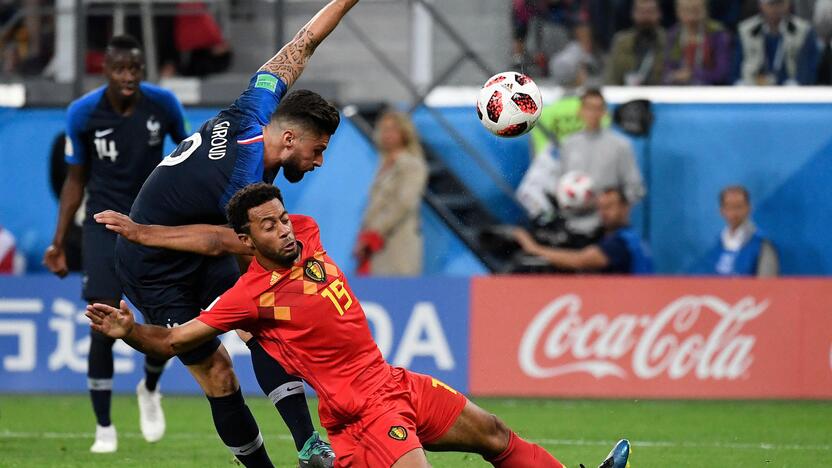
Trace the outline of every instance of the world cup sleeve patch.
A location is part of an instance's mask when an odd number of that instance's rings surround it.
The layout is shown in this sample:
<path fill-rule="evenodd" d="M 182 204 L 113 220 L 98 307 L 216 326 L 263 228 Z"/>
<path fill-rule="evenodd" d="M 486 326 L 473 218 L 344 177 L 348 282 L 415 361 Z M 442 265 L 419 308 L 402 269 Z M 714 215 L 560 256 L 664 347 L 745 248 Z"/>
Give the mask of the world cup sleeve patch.
<path fill-rule="evenodd" d="M 392 426 L 388 432 L 388 436 L 395 440 L 403 441 L 407 439 L 407 431 L 404 427 L 400 426 Z"/>
<path fill-rule="evenodd" d="M 261 74 L 257 76 L 257 80 L 254 87 L 266 89 L 272 92 L 276 92 L 277 82 L 278 79 L 274 76 L 267 74 Z"/>

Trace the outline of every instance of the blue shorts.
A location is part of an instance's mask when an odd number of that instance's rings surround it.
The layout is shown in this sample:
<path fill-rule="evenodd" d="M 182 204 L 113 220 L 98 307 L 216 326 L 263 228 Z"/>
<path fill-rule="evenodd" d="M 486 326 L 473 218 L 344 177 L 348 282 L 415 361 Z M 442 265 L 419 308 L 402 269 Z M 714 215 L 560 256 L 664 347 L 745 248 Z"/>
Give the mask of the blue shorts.
<path fill-rule="evenodd" d="M 84 299 L 89 302 L 97 300 L 119 300 L 122 296 L 122 288 L 115 272 L 115 258 L 114 253 L 117 235 L 98 224 L 84 224 L 82 231 L 82 268 L 83 272 L 82 287 L 82 294 Z"/>
<path fill-rule="evenodd" d="M 123 286 L 124 293 L 143 315 L 146 323 L 168 327 L 182 325 L 195 318 L 220 295 L 232 287 L 240 276 L 239 266 L 234 256 L 207 257 L 185 253 L 144 248 L 119 238 L 116 249 L 116 272 Z M 178 356 L 184 365 L 197 364 L 212 355 L 220 345 L 219 339 L 215 338 L 191 350 Z M 174 270 L 169 270 L 167 274 L 159 275 L 159 270 L 165 270 L 165 266 L 156 264 L 165 260 L 179 267 Z M 152 251 L 153 261 L 148 261 L 147 251 Z"/>

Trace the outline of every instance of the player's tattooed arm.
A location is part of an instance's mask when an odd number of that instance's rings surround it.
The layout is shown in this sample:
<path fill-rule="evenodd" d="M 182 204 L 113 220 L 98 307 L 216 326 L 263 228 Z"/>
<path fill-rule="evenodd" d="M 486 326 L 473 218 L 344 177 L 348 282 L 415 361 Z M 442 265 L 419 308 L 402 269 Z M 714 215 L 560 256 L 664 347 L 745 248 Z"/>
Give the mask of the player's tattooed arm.
<path fill-rule="evenodd" d="M 157 326 L 137 324 L 133 314 L 123 299 L 118 309 L 107 305 L 98 303 L 87 306 L 86 316 L 90 319 L 92 329 L 114 339 L 122 339 L 130 346 L 145 354 L 161 358 L 168 358 L 181 353 L 186 352 L 223 333 L 219 330 L 194 319 L 181 326 L 169 328 Z"/>
<path fill-rule="evenodd" d="M 302 73 L 316 48 L 334 29 L 347 12 L 358 3 L 358 0 L 333 0 L 322 9 L 304 26 L 300 30 L 291 41 L 287 44 L 273 57 L 261 67 L 259 71 L 267 71 L 280 77 L 289 88 Z"/>
<path fill-rule="evenodd" d="M 94 215 L 95 220 L 100 224 L 104 224 L 107 229 L 115 232 L 130 241 L 144 246 L 195 253 L 207 256 L 216 256 L 229 254 L 244 255 L 252 255 L 253 251 L 244 245 L 231 228 L 223 226 L 203 224 L 179 226 L 144 225 L 135 222 L 125 215 L 111 210 L 107 210 Z"/>

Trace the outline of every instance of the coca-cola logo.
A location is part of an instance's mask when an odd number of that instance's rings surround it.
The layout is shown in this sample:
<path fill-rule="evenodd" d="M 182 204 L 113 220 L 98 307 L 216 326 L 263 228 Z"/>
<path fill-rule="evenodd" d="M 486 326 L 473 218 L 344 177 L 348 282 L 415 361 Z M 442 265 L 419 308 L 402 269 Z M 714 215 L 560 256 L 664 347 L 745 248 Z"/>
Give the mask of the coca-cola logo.
<path fill-rule="evenodd" d="M 597 378 L 608 376 L 627 378 L 628 374 L 625 364 L 629 355 L 631 372 L 639 379 L 652 379 L 663 374 L 672 379 L 680 379 L 693 372 L 697 379 L 733 380 L 742 377 L 753 363 L 752 351 L 756 340 L 754 336 L 740 334 L 743 325 L 762 314 L 770 304 L 768 300 L 758 301 L 749 296 L 731 304 L 718 297 L 709 295 L 689 295 L 678 298 L 655 314 L 642 315 L 622 314 L 611 317 L 601 313 L 585 317 L 581 313 L 582 299 L 574 294 L 567 294 L 550 302 L 534 318 L 525 331 L 518 352 L 519 366 L 529 377 L 544 379 L 575 373 L 588 373 Z"/>

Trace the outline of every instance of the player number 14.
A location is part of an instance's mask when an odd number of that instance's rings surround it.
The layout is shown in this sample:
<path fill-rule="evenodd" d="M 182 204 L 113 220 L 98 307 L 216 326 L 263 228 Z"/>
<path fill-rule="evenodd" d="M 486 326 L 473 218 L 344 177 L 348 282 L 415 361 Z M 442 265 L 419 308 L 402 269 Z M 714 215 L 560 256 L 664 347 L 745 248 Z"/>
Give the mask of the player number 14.
<path fill-rule="evenodd" d="M 321 292 L 321 296 L 328 298 L 332 303 L 338 312 L 340 316 L 343 316 L 346 310 L 349 310 L 353 302 L 351 297 L 343 282 L 338 278 L 331 283 Z M 345 302 L 342 306 L 342 299 L 346 298 Z"/>

